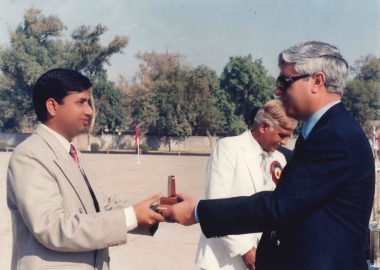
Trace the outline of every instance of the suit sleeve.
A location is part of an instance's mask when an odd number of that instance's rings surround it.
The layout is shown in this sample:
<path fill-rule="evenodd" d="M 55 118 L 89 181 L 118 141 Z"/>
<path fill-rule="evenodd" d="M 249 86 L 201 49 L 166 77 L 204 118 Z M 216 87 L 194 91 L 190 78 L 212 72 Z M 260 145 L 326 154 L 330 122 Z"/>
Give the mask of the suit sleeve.
<path fill-rule="evenodd" d="M 105 210 L 106 211 L 108 211 L 118 209 L 122 209 L 128 206 L 127 202 L 126 200 L 115 195 L 111 196 L 109 196 L 102 191 L 104 190 L 101 190 L 103 202 Z"/>
<path fill-rule="evenodd" d="M 11 158 L 8 171 L 8 180 L 7 184 L 8 192 L 8 198 L 11 202 L 12 207 L 15 207 L 23 219 L 26 225 L 35 238 L 43 245 L 48 248 L 56 251 L 65 252 L 80 252 L 100 249 L 105 248 L 115 243 L 125 243 L 127 239 L 127 231 L 124 210 L 120 209 L 92 214 L 80 214 L 65 212 L 62 206 L 62 199 L 61 192 L 53 174 L 46 164 L 37 158 L 31 149 L 23 149 L 21 153 L 16 151 Z"/>
<path fill-rule="evenodd" d="M 233 183 L 237 160 L 235 146 L 233 145 L 229 145 L 222 139 L 214 148 L 210 156 L 207 167 L 206 178 L 206 199 L 228 198 L 230 197 Z M 252 248 L 257 246 L 261 236 L 261 233 L 250 233 L 252 234 L 236 235 L 229 235 L 220 239 L 226 247 L 231 257 L 244 254 Z"/>
<path fill-rule="evenodd" d="M 351 174 L 349 147 L 343 138 L 334 130 L 323 130 L 323 132 L 317 132 L 305 142 L 302 150 L 302 158 L 294 158 L 285 168 L 276 189 L 272 192 L 260 192 L 248 197 L 241 197 L 206 201 L 201 200 L 198 205 L 197 211 L 202 231 L 206 237 L 221 236 L 229 234 L 241 234 L 266 230 L 279 230 L 295 223 L 314 211 L 320 208 L 333 198 L 335 194 L 347 184 Z"/>

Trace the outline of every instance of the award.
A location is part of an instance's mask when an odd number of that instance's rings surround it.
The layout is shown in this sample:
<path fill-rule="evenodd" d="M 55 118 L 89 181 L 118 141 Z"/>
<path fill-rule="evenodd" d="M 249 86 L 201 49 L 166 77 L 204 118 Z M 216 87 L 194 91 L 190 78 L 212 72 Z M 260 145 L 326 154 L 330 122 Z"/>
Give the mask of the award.
<path fill-rule="evenodd" d="M 155 205 L 152 205 L 151 208 L 155 211 L 159 213 L 163 212 L 162 211 L 175 204 L 178 203 L 178 200 L 176 192 L 175 177 L 173 176 L 168 176 L 168 197 L 161 197 L 159 203 Z"/>
<path fill-rule="evenodd" d="M 175 177 L 173 176 L 168 176 L 168 197 L 161 197 L 158 203 L 154 204 L 150 206 L 152 210 L 156 211 L 158 213 L 162 213 L 162 211 L 175 204 L 179 202 L 177 196 L 176 192 Z M 150 233 L 153 237 L 158 228 L 159 223 L 157 223 L 149 228 Z"/>

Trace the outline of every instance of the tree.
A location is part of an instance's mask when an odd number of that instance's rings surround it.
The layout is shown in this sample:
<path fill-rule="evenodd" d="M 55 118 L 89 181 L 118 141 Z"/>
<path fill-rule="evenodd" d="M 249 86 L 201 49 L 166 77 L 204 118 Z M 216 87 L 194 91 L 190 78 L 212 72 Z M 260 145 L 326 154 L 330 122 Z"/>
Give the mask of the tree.
<path fill-rule="evenodd" d="M 274 78 L 268 75 L 267 72 L 262 64 L 262 60 L 260 59 L 253 61 L 251 55 L 243 56 L 230 57 L 230 61 L 226 65 L 220 77 L 220 84 L 222 89 L 226 92 L 228 101 L 234 104 L 234 113 L 241 121 L 245 121 L 248 126 L 249 123 L 249 114 L 252 108 L 261 106 L 271 99 L 275 86 L 275 82 Z M 230 114 L 227 118 L 228 119 L 236 121 Z M 231 125 L 236 126 L 235 123 L 228 123 Z M 242 126 L 239 123 L 237 126 Z"/>
<path fill-rule="evenodd" d="M 380 108 L 379 103 L 379 83 L 371 80 L 367 81 L 360 79 L 355 79 L 348 82 L 345 91 L 344 95 L 342 100 L 346 107 L 356 119 L 364 130 L 369 134 L 369 128 L 367 125 L 368 120 L 380 119 L 378 113 Z"/>
<path fill-rule="evenodd" d="M 97 90 L 93 92 L 93 96 L 96 108 L 99 108 L 97 114 L 96 121 L 93 128 L 93 133 L 98 133 L 102 131 L 106 126 L 110 130 L 114 131 L 118 129 L 120 130 L 124 129 L 126 122 L 126 113 L 125 109 L 122 105 L 122 101 L 124 97 L 123 92 L 116 89 L 114 83 L 107 79 L 107 75 L 103 70 L 93 77 L 94 84 L 92 88 Z"/>
<path fill-rule="evenodd" d="M 120 116 L 123 112 L 120 106 L 109 103 L 107 98 L 101 98 L 101 94 L 104 93 L 104 89 L 107 89 L 107 94 L 108 98 L 111 97 L 119 96 L 122 92 L 116 93 L 118 91 L 107 81 L 106 72 L 104 65 L 110 65 L 110 57 L 117 53 L 122 53 L 122 50 L 128 45 L 128 38 L 124 36 L 117 36 L 106 46 L 101 45 L 100 40 L 100 36 L 108 30 L 106 26 L 99 24 L 94 27 L 84 25 L 74 29 L 71 36 L 74 41 L 71 45 L 69 58 L 68 61 L 68 67 L 81 72 L 90 78 L 93 83 L 91 95 L 93 114 L 90 124 L 87 130 L 88 142 L 88 146 L 90 143 L 90 135 L 95 131 L 99 131 L 99 129 L 94 130 L 97 114 L 102 115 L 102 124 L 107 125 L 112 128 L 115 123 L 113 119 L 113 116 L 118 115 Z M 110 106 L 115 110 L 111 118 L 105 116 L 109 113 Z M 118 116 L 119 121 L 115 121 L 121 123 Z M 97 105 L 104 105 L 99 107 Z M 97 110 L 99 108 L 99 113 Z"/>
<path fill-rule="evenodd" d="M 133 119 L 134 126 L 138 124 L 141 128 L 141 132 L 160 135 L 170 142 L 171 136 L 178 136 L 182 137 L 191 135 L 195 132 L 205 133 L 208 137 L 210 141 L 210 147 L 212 147 L 212 139 L 211 132 L 219 132 L 225 130 L 225 124 L 224 115 L 220 110 L 217 104 L 217 99 L 212 95 L 220 90 L 219 83 L 216 72 L 204 66 L 193 68 L 184 62 L 184 57 L 177 53 L 158 53 L 154 52 L 141 52 L 136 55 L 140 62 L 139 69 L 131 85 L 124 84 L 125 91 L 127 94 L 127 101 L 129 110 Z"/>
<path fill-rule="evenodd" d="M 76 70 L 89 77 L 93 84 L 92 99 L 92 104 L 94 112 L 88 131 L 88 138 L 93 131 L 99 130 L 94 128 L 97 114 L 101 114 L 103 118 L 97 126 L 105 124 L 112 128 L 116 123 L 121 124 L 125 122 L 120 120 L 120 115 L 124 113 L 121 106 L 115 104 L 115 100 L 120 101 L 122 93 L 117 91 L 107 79 L 105 65 L 110 65 L 110 57 L 117 53 L 121 53 L 128 43 L 128 38 L 124 36 L 117 36 L 106 46 L 101 45 L 99 37 L 107 31 L 107 27 L 100 24 L 94 27 L 88 26 L 80 26 L 73 31 L 71 36 L 73 41 L 64 41 L 60 38 L 65 27 L 60 19 L 55 16 L 44 16 L 40 9 L 31 8 L 24 14 L 24 22 L 14 30 L 10 29 L 10 46 L 0 48 L 0 69 L 4 75 L 0 77 L 1 116 L 2 131 L 20 131 L 20 123 L 25 117 L 35 120 L 31 99 L 33 85 L 40 76 L 47 71 L 54 68 L 68 68 Z M 103 89 L 107 89 L 106 94 Z M 100 96 L 105 93 L 105 97 Z M 95 109 L 99 108 L 99 112 Z"/>
<path fill-rule="evenodd" d="M 347 82 L 347 83 L 342 100 L 346 107 L 356 119 L 367 134 L 370 134 L 371 127 L 368 126 L 368 120 L 380 119 L 380 94 L 379 92 L 380 88 L 379 77 L 380 59 L 372 55 L 365 56 L 355 62 L 355 67 L 352 69 L 356 75 L 354 79 Z"/>
<path fill-rule="evenodd" d="M 211 132 L 224 132 L 226 127 L 226 123 L 224 115 L 219 109 L 217 105 L 217 99 L 212 95 L 220 90 L 218 78 L 215 71 L 205 66 L 199 66 L 190 71 L 188 80 L 186 93 L 189 105 L 191 106 L 189 111 L 194 115 L 192 121 L 193 129 L 197 131 L 205 132 L 210 142 L 210 150 L 213 146 Z"/>
<path fill-rule="evenodd" d="M 359 59 L 355 61 L 354 67 L 351 67 L 352 72 L 356 75 L 355 78 L 358 79 L 362 79 L 366 81 L 380 81 L 380 58 L 377 58 L 373 55 L 371 54 L 364 57 L 360 57 Z"/>
<path fill-rule="evenodd" d="M 66 61 L 68 53 L 68 44 L 59 39 L 62 33 L 65 28 L 61 20 L 55 16 L 44 16 L 39 9 L 32 8 L 27 10 L 24 16 L 24 22 L 15 29 L 9 29 L 10 39 L 10 47 L 3 47 L 0 51 L 0 69 L 3 74 L 1 78 L 1 87 L 0 91 L 3 115 L 1 115 L 2 131 L 15 132 L 20 131 L 20 123 L 26 117 L 30 119 L 35 119 L 31 98 L 33 85 L 40 75 L 50 69 L 60 67 L 66 67 Z"/>
<path fill-rule="evenodd" d="M 189 107 L 185 100 L 186 83 L 187 77 L 190 67 L 184 63 L 184 57 L 177 53 L 157 53 L 154 51 L 150 53 L 146 52 L 139 52 L 136 56 L 140 61 L 139 69 L 132 83 L 126 92 L 128 97 L 132 117 L 135 125 L 140 124 L 142 134 L 147 132 L 164 136 L 187 136 L 192 134 L 192 128 L 188 116 L 190 116 L 188 109 Z"/>

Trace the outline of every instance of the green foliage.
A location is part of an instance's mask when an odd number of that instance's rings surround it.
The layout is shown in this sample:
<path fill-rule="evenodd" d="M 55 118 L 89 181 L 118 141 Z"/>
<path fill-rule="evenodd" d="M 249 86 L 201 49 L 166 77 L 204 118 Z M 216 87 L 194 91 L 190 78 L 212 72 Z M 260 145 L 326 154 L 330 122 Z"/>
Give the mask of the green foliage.
<path fill-rule="evenodd" d="M 126 115 L 125 109 L 122 105 L 122 100 L 124 97 L 124 93 L 116 89 L 113 82 L 107 80 L 107 76 L 105 72 L 100 72 L 95 76 L 93 78 L 93 95 L 95 102 L 95 106 L 97 109 L 97 113 L 96 120 L 92 133 L 100 133 L 107 126 L 109 130 L 123 129 L 125 127 L 126 119 L 125 115 Z"/>
<path fill-rule="evenodd" d="M 361 79 L 367 81 L 380 81 L 380 58 L 376 58 L 375 56 L 370 54 L 364 57 L 360 57 L 359 59 L 355 61 L 354 67 L 351 67 L 352 70 L 355 75 L 356 73 L 356 79 Z"/>
<path fill-rule="evenodd" d="M 146 52 L 135 55 L 140 61 L 140 68 L 137 73 L 133 84 L 126 89 L 127 99 L 128 106 L 133 120 L 133 125 L 139 124 L 143 134 L 147 132 L 160 135 L 190 136 L 192 133 L 191 119 L 194 117 L 189 110 L 186 85 L 188 73 L 190 68 L 183 63 L 183 55 L 167 53 L 159 54 L 154 51 L 150 53 Z"/>
<path fill-rule="evenodd" d="M 0 140 L 0 149 L 7 149 L 8 148 L 8 144 L 7 141 L 3 140 Z"/>
<path fill-rule="evenodd" d="M 224 131 L 226 127 L 224 115 L 220 110 L 218 106 L 217 101 L 213 94 L 220 91 L 218 79 L 216 73 L 205 66 L 201 66 L 193 68 L 183 63 L 184 57 L 179 54 L 167 53 L 160 54 L 153 51 L 150 53 L 146 52 L 137 54 L 137 58 L 141 61 L 140 68 L 132 85 L 128 86 L 125 92 L 127 93 L 127 105 L 134 121 L 134 125 L 139 124 L 143 133 L 147 132 L 164 136 L 188 136 L 196 132 L 204 133 L 211 137 L 211 132 L 217 132 Z"/>
<path fill-rule="evenodd" d="M 140 153 L 148 153 L 149 151 L 149 146 L 146 144 L 139 144 L 139 147 Z M 137 153 L 137 149 L 136 147 L 136 151 Z"/>
<path fill-rule="evenodd" d="M 90 148 L 91 146 L 91 152 L 98 152 L 100 147 L 98 143 L 91 143 Z"/>
<path fill-rule="evenodd" d="M 16 132 L 20 130 L 20 123 L 25 117 L 35 119 L 31 99 L 33 85 L 40 75 L 50 69 L 60 67 L 66 67 L 66 60 L 68 49 L 68 45 L 58 38 L 62 33 L 64 26 L 60 19 L 54 16 L 45 17 L 39 9 L 32 8 L 27 10 L 24 16 L 24 22 L 15 29 L 10 31 L 10 46 L 0 48 L 0 70 L 2 71 L 0 92 L 1 100 L 1 113 L 0 120 L 2 131 L 12 132 Z"/>
<path fill-rule="evenodd" d="M 191 111 L 193 115 L 193 119 L 190 119 L 194 130 L 196 131 L 205 132 L 210 137 L 212 132 L 224 132 L 226 129 L 226 121 L 224 115 L 217 105 L 217 99 L 212 95 L 220 90 L 218 78 L 215 71 L 205 66 L 200 66 L 190 70 L 188 78 L 187 89 L 188 103 L 190 107 L 189 111 Z"/>
<path fill-rule="evenodd" d="M 187 136 L 192 134 L 192 128 L 188 118 L 188 107 L 184 100 L 185 89 L 181 80 L 173 82 L 157 82 L 154 91 L 154 95 L 152 103 L 157 109 L 158 115 L 155 126 L 150 127 L 150 131 L 159 135 L 164 135 Z"/>
<path fill-rule="evenodd" d="M 227 103 L 231 103 L 235 106 L 228 106 L 224 105 L 226 117 L 228 120 L 228 125 L 235 128 L 232 129 L 238 132 L 243 123 L 235 123 L 243 120 L 248 126 L 250 121 L 249 114 L 252 108 L 261 106 L 272 98 L 275 87 L 275 82 L 274 78 L 268 75 L 267 72 L 262 64 L 262 60 L 260 59 L 253 61 L 251 55 L 243 56 L 230 57 L 230 61 L 226 65 L 220 77 L 220 85 L 226 94 Z M 231 114 L 231 110 L 233 110 L 233 114 Z M 237 119 L 234 115 L 239 117 Z"/>
<path fill-rule="evenodd" d="M 124 126 L 125 120 L 125 114 L 120 104 L 122 97 L 122 93 L 115 89 L 114 84 L 107 80 L 106 72 L 104 65 L 110 65 L 110 57 L 115 54 L 121 53 L 128 43 L 128 38 L 124 36 L 116 36 L 107 46 L 103 46 L 100 41 L 100 37 L 108 30 L 106 26 L 99 24 L 94 27 L 82 25 L 74 30 L 71 36 L 74 42 L 71 45 L 70 54 L 68 60 L 68 67 L 81 72 L 90 78 L 93 84 L 92 101 L 92 107 L 94 115 L 86 133 L 98 133 L 107 126 L 111 130 Z"/>
<path fill-rule="evenodd" d="M 353 115 L 357 120 L 362 128 L 367 120 L 372 120 L 376 118 L 376 112 L 379 108 L 379 83 L 374 81 L 367 81 L 360 79 L 355 79 L 348 82 L 346 86 L 345 92 L 343 97 L 343 101 L 347 108 Z"/>
<path fill-rule="evenodd" d="M 2 73 L 0 77 L 0 123 L 1 131 L 14 132 L 20 131 L 20 124 L 24 118 L 35 120 L 31 97 L 33 85 L 40 76 L 47 71 L 54 68 L 70 68 L 81 72 L 90 78 L 94 85 L 93 92 L 95 96 L 93 104 L 94 116 L 88 129 L 88 133 L 97 132 L 106 125 L 111 129 L 117 126 L 123 126 L 125 122 L 125 113 L 120 104 L 123 97 L 121 93 L 115 89 L 113 83 L 108 81 L 104 65 L 110 64 L 110 57 L 117 53 L 121 53 L 128 43 L 128 38 L 124 36 L 116 36 L 108 45 L 103 46 L 100 41 L 100 36 L 107 32 L 107 27 L 100 24 L 94 27 L 88 26 L 80 26 L 73 31 L 71 36 L 72 40 L 65 42 L 60 38 L 65 27 L 60 19 L 55 16 L 44 16 L 40 9 L 31 8 L 26 11 L 23 22 L 14 30 L 10 30 L 10 46 L 0 48 L 0 69 Z M 101 121 L 95 121 L 98 114 Z M 95 109 L 99 107 L 99 112 Z"/>
<path fill-rule="evenodd" d="M 68 61 L 69 68 L 83 72 L 86 75 L 90 77 L 94 76 L 101 72 L 104 72 L 104 65 L 106 64 L 110 65 L 110 57 L 117 53 L 122 53 L 122 50 L 128 45 L 128 38 L 124 36 L 116 36 L 107 46 L 103 46 L 100 41 L 100 36 L 104 34 L 108 30 L 106 26 L 99 24 L 94 27 L 82 25 L 74 30 L 71 36 L 73 40 Z"/>
<path fill-rule="evenodd" d="M 380 119 L 380 91 L 379 93 L 380 86 L 379 77 L 380 59 L 370 55 L 369 56 L 363 57 L 356 61 L 356 66 L 354 70 L 356 74 L 355 78 L 347 83 L 342 100 L 346 107 L 356 119 L 364 130 L 368 131 L 368 120 L 376 120 Z"/>

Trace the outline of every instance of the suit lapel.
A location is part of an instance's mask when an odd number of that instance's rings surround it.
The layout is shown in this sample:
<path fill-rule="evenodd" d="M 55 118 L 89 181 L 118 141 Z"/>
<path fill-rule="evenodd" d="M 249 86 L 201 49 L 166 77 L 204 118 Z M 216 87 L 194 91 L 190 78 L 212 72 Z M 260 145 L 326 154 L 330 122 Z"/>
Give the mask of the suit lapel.
<path fill-rule="evenodd" d="M 346 109 L 342 102 L 339 103 L 333 106 L 323 114 L 314 127 L 311 131 L 309 135 L 310 138 L 311 134 L 323 126 L 327 123 L 328 123 L 330 119 L 334 117 L 337 114 L 346 111 Z"/>
<path fill-rule="evenodd" d="M 42 127 L 38 127 L 35 133 L 42 137 L 42 138 L 49 146 L 54 153 L 56 157 L 54 161 L 66 177 L 77 194 L 82 204 L 85 209 L 86 213 L 91 212 L 95 212 L 94 204 L 82 174 L 76 164 L 63 146 L 55 137 Z M 89 194 L 89 196 L 84 196 L 84 194 Z"/>
<path fill-rule="evenodd" d="M 243 157 L 245 161 L 248 168 L 255 191 L 256 192 L 262 190 L 263 186 L 263 178 L 261 169 L 259 164 L 261 163 L 258 153 L 259 150 L 255 148 L 252 142 L 252 138 L 250 138 L 251 134 L 250 131 L 248 131 L 242 135 L 242 142 L 241 146 L 243 151 Z M 258 142 L 257 145 L 259 147 Z"/>
<path fill-rule="evenodd" d="M 79 159 L 79 163 L 80 162 L 85 173 L 88 181 L 94 193 L 96 199 L 98 203 L 100 212 L 105 211 L 104 208 L 105 208 L 104 205 L 103 196 L 101 191 L 98 185 L 95 180 L 96 179 L 91 170 L 90 170 L 88 165 L 84 159 L 82 154 L 78 151 L 77 151 Z"/>
<path fill-rule="evenodd" d="M 324 114 L 322 116 L 318 121 L 311 131 L 308 137 L 308 138 L 319 129 L 325 125 L 329 120 L 337 114 L 346 111 L 345 107 L 342 102 L 339 103 L 333 106 Z M 292 159 L 291 162 L 285 167 L 290 167 L 289 165 L 293 163 L 300 158 L 302 158 L 304 149 L 305 149 L 305 144 L 307 144 L 308 139 L 305 140 L 302 135 L 303 134 L 300 134 L 296 142 Z"/>

